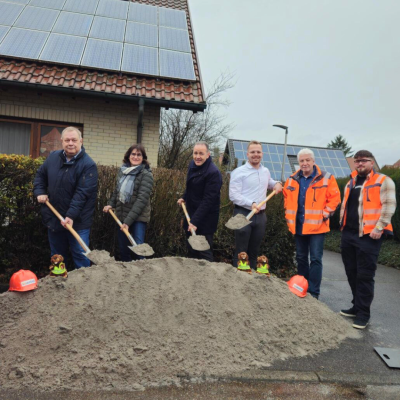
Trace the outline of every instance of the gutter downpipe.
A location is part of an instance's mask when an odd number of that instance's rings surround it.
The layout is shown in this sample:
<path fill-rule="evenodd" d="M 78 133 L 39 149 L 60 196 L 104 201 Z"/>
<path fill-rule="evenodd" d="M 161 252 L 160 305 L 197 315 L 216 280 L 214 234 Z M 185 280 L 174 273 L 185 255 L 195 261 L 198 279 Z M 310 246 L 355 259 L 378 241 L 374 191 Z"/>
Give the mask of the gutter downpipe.
<path fill-rule="evenodd" d="M 140 100 L 139 98 L 139 110 L 138 115 L 137 134 L 137 143 L 142 143 L 142 138 L 144 123 L 143 125 L 143 120 L 144 110 L 145 100 L 141 98 Z"/>

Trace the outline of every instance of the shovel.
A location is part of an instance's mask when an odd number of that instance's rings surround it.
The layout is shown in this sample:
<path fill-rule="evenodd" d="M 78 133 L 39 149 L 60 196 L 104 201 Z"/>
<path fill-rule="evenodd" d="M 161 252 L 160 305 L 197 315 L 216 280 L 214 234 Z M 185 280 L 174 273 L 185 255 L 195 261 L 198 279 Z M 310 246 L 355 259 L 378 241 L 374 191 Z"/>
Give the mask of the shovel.
<path fill-rule="evenodd" d="M 226 224 L 224 225 L 228 228 L 234 230 L 241 229 L 250 224 L 251 222 L 250 220 L 255 213 L 257 211 L 253 210 L 245 217 L 245 216 L 241 214 L 238 214 L 234 217 L 230 218 Z M 276 194 L 277 193 L 274 189 L 269 196 L 264 200 L 260 203 L 259 202 L 258 207 L 260 207 L 265 204 L 268 200 Z"/>
<path fill-rule="evenodd" d="M 66 224 L 66 228 L 68 229 L 78 242 L 85 252 L 83 253 L 85 256 L 89 256 L 88 255 L 91 251 L 75 230 L 68 224 Z M 46 204 L 59 219 L 61 221 L 65 222 L 65 220 L 58 212 L 50 203 L 47 199 Z"/>
<path fill-rule="evenodd" d="M 210 246 L 205 237 L 200 235 L 196 235 L 195 230 L 191 228 L 191 233 L 192 235 L 188 240 L 189 243 L 194 250 L 201 251 L 205 251 L 210 249 Z M 187 211 L 184 201 L 181 205 L 186 217 L 188 224 L 190 224 L 190 218 Z"/>
<path fill-rule="evenodd" d="M 132 245 L 133 246 L 128 246 L 129 249 L 135 253 L 141 256 L 152 256 L 154 253 L 154 249 L 153 251 L 152 247 L 147 244 L 142 244 L 138 245 L 134 240 L 129 231 L 125 228 L 124 227 L 123 231 Z M 109 212 L 120 227 L 122 227 L 122 223 L 121 222 L 112 210 L 110 208 Z"/>

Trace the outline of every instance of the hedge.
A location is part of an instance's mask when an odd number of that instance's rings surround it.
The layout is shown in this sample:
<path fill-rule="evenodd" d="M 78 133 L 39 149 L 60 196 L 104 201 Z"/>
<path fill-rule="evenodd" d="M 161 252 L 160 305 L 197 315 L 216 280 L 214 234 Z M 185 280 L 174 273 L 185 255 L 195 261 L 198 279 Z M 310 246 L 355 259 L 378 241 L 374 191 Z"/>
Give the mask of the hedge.
<path fill-rule="evenodd" d="M 40 207 L 32 194 L 33 180 L 37 170 L 44 160 L 12 155 L 0 155 L 0 163 L 2 167 L 0 173 L 0 282 L 7 282 L 12 273 L 22 268 L 32 270 L 40 277 L 47 275 L 50 262 L 50 251 L 47 236 L 47 229 L 41 224 Z M 187 252 L 185 233 L 182 228 L 184 215 L 182 211 L 177 205 L 177 199 L 183 194 L 187 172 L 157 168 L 153 169 L 155 181 L 151 202 L 152 209 L 151 220 L 146 231 L 146 242 L 150 244 L 155 251 L 154 257 L 173 256 L 186 256 Z M 288 232 L 284 216 L 282 195 L 272 197 L 267 206 L 267 229 L 260 253 L 268 256 L 270 262 L 271 270 L 279 276 L 288 276 L 294 272 L 294 237 Z M 98 165 L 99 177 L 98 195 L 90 240 L 90 249 L 106 250 L 118 260 L 118 249 L 116 239 L 117 227 L 113 219 L 101 211 L 115 186 L 117 167 Z M 221 207 L 219 224 L 214 240 L 214 253 L 216 261 L 231 262 L 234 248 L 234 233 L 223 225 L 233 214 L 233 205 L 228 198 L 229 175 L 223 172 L 223 186 L 221 192 Z M 72 269 L 71 260 L 67 260 L 67 268 Z"/>

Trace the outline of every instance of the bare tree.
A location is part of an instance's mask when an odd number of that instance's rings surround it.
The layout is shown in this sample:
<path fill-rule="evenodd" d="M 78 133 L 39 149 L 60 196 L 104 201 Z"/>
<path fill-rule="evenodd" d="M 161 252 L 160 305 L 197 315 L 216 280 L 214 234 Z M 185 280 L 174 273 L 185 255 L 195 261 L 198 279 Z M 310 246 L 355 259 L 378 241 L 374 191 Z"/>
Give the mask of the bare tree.
<path fill-rule="evenodd" d="M 204 112 L 193 113 L 192 111 L 171 109 L 171 110 L 162 109 L 161 114 L 160 143 L 158 161 L 158 166 L 173 169 L 185 169 L 190 161 L 194 144 L 199 141 L 206 141 L 212 149 L 223 143 L 221 142 L 228 138 L 229 133 L 235 125 L 231 123 L 226 123 L 226 115 L 220 111 L 221 109 L 229 106 L 230 102 L 223 98 L 223 94 L 234 86 L 232 74 L 222 73 L 210 87 L 206 96 L 207 107 Z"/>

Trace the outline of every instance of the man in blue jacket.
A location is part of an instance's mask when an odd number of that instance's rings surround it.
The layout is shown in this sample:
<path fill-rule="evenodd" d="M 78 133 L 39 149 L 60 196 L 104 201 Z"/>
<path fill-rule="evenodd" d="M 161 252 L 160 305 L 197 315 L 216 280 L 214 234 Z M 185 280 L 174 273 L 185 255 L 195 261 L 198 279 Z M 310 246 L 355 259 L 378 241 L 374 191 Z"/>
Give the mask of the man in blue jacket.
<path fill-rule="evenodd" d="M 34 193 L 39 203 L 42 203 L 41 210 L 43 223 L 47 226 L 51 253 L 51 257 L 55 254 L 61 254 L 65 259 L 70 248 L 75 267 L 77 268 L 90 266 L 90 260 L 83 255 L 83 250 L 79 244 L 66 227 L 66 223 L 74 228 L 85 243 L 89 246 L 89 236 L 93 218 L 97 193 L 97 183 L 98 179 L 97 166 L 87 153 L 82 145 L 82 134 L 76 127 L 68 127 L 63 130 L 61 137 L 63 150 L 53 151 L 39 169 L 34 180 Z M 62 223 L 45 204 L 47 199 L 65 219 Z"/>
<path fill-rule="evenodd" d="M 197 251 L 193 249 L 188 244 L 189 257 L 193 258 L 202 259 L 213 262 L 213 236 L 217 228 L 219 216 L 220 200 L 220 192 L 222 185 L 222 177 L 220 172 L 212 161 L 208 144 L 205 142 L 199 142 L 195 144 L 193 151 L 193 159 L 190 163 L 187 175 L 186 188 L 184 195 L 178 201 L 179 206 L 185 202 L 191 220 L 189 225 L 185 219 L 184 226 L 187 231 L 187 237 L 190 237 L 190 230 L 194 229 L 197 235 L 204 235 L 210 246 L 210 249 L 205 251 Z"/>

